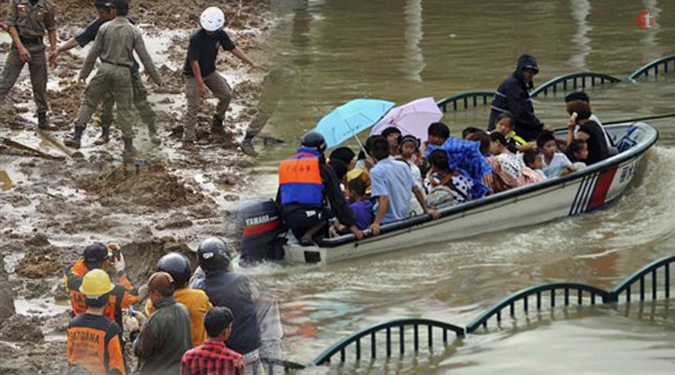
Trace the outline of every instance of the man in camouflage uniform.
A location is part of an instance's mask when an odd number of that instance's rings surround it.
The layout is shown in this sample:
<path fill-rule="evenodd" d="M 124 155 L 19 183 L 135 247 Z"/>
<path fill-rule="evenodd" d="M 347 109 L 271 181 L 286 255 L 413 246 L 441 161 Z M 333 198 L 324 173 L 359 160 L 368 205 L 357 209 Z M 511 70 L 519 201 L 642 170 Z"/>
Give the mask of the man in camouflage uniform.
<path fill-rule="evenodd" d="M 131 161 L 135 155 L 135 151 L 133 147 L 133 136 L 131 107 L 133 98 L 133 87 L 132 78 L 135 60 L 133 54 L 134 50 L 138 55 L 143 65 L 155 83 L 161 85 L 161 78 L 146 49 L 141 32 L 137 27 L 130 23 L 126 16 L 128 12 L 128 2 L 124 0 L 112 0 L 111 6 L 116 10 L 116 17 L 100 27 L 93 46 L 86 59 L 79 77 L 81 81 L 85 81 L 93 69 L 96 61 L 100 56 L 102 64 L 96 74 L 87 87 L 77 120 L 72 138 L 80 139 L 87 123 L 91 118 L 99 103 L 110 93 L 114 94 L 118 112 L 118 123 L 121 129 L 124 146 L 123 160 Z"/>
<path fill-rule="evenodd" d="M 116 12 L 112 7 L 112 0 L 96 0 L 94 4 L 97 10 L 98 17 L 88 24 L 85 29 L 62 45 L 58 47 L 54 53 L 50 54 L 49 59 L 51 63 L 55 64 L 59 54 L 71 50 L 77 46 L 84 47 L 94 41 L 100 27 L 105 23 L 111 20 L 116 16 Z M 138 70 L 139 64 L 134 60 L 134 67 L 132 76 L 134 97 L 133 102 L 139 113 L 141 118 L 148 128 L 148 133 L 152 142 L 159 145 L 161 142 L 157 134 L 155 123 L 155 114 L 150 104 L 147 99 L 147 91 L 143 84 L 141 77 Z M 101 116 L 101 121 L 102 133 L 99 139 L 94 142 L 95 145 L 101 145 L 109 142 L 110 128 L 114 119 L 113 110 L 115 99 L 111 93 L 103 101 L 103 110 Z M 79 139 L 67 139 L 65 143 L 70 147 L 79 148 L 81 143 Z M 128 17 L 132 23 L 135 22 Z"/>
<path fill-rule="evenodd" d="M 39 129 L 46 130 L 52 130 L 49 125 L 47 114 L 48 110 L 47 87 L 47 62 L 44 41 L 45 34 L 48 34 L 50 45 L 50 51 L 54 51 L 56 47 L 56 33 L 55 8 L 50 0 L 9 0 L 9 7 L 5 24 L 12 38 L 12 45 L 6 60 L 0 82 L 0 103 L 4 102 L 6 97 L 16 82 L 25 64 L 29 64 L 30 77 L 34 99 L 37 108 L 38 122 Z"/>

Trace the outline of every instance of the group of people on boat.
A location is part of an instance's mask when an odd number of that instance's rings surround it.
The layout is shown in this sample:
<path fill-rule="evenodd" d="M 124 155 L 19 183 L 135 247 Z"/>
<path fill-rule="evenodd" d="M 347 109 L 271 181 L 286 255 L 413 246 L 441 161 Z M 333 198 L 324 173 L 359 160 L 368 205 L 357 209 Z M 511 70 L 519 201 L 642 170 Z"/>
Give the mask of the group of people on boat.
<path fill-rule="evenodd" d="M 545 125 L 535 115 L 529 95 L 533 78 L 538 72 L 537 60 L 528 54 L 519 58 L 516 70 L 500 86 L 494 98 L 487 131 L 476 127 L 468 127 L 463 130 L 461 139 L 451 135 L 450 128 L 440 121 L 428 126 L 427 140 L 423 142 L 393 126 L 367 139 L 358 155 L 348 147 L 335 148 L 326 158 L 326 142 L 320 133 L 312 131 L 303 136 L 297 154 L 281 162 L 279 169 L 279 186 L 277 201 L 283 220 L 302 246 L 315 246 L 324 238 L 350 233 L 362 240 L 366 229 L 374 236 L 379 235 L 383 225 L 403 220 L 415 215 L 428 214 L 435 219 L 440 217 L 439 210 L 512 189 L 569 174 L 601 161 L 617 153 L 600 120 L 592 112 L 588 95 L 583 92 L 573 92 L 565 97 L 566 110 L 569 115 L 567 138 L 555 138 L 552 125 Z"/>

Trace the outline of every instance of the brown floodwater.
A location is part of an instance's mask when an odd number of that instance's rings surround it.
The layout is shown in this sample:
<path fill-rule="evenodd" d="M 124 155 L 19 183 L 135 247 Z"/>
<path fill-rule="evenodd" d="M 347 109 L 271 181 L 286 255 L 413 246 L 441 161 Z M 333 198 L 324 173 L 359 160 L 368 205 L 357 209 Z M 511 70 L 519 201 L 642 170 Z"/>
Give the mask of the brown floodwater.
<path fill-rule="evenodd" d="M 260 166 L 256 195 L 273 196 L 276 188 L 275 171 L 279 161 L 292 153 L 298 138 L 333 108 L 349 100 L 362 97 L 385 99 L 400 103 L 431 95 L 437 99 L 470 90 L 495 90 L 503 78 L 513 71 L 517 57 L 526 52 L 537 57 L 540 69 L 535 85 L 566 73 L 589 70 L 624 77 L 651 60 L 673 53 L 675 2 L 651 0 L 563 0 L 525 1 L 503 0 L 470 1 L 426 0 L 316 0 L 283 3 L 278 6 L 282 21 L 275 45 L 283 65 L 292 73 L 279 106 L 264 131 L 292 142 L 278 147 L 267 147 Z M 465 325 L 488 306 L 510 293 L 540 283 L 564 281 L 581 282 L 608 289 L 618 281 L 650 261 L 675 252 L 673 228 L 675 181 L 675 118 L 649 122 L 662 134 L 658 144 L 650 151 L 633 186 L 615 205 L 596 213 L 466 240 L 426 246 L 322 267 L 262 267 L 260 279 L 280 297 L 288 358 L 305 364 L 334 342 L 353 332 L 398 317 L 426 317 Z M 657 309 L 659 319 L 641 319 L 607 308 L 521 329 L 467 337 L 454 349 L 413 365 L 378 368 L 363 367 L 345 372 L 430 374 L 511 372 L 563 374 L 576 373 L 671 373 L 675 367 L 675 318 L 669 309 Z M 675 109 L 675 74 L 589 88 L 593 110 L 604 122 L 669 113 Z M 535 110 L 543 121 L 563 127 L 566 122 L 562 95 L 537 98 Z M 485 126 L 489 113 L 489 105 L 446 115 L 444 119 L 455 134 L 468 125 Z M 651 30 L 643 31 L 634 24 L 637 13 L 648 10 L 657 20 Z"/>

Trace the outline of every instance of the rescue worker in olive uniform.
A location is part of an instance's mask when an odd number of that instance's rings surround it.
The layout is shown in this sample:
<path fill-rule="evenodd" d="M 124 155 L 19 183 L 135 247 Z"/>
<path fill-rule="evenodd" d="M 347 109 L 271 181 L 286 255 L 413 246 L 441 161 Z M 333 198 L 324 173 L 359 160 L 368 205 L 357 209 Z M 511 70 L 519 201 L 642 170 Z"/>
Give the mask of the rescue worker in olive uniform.
<path fill-rule="evenodd" d="M 211 307 L 208 297 L 204 291 L 189 288 L 188 285 L 192 272 L 190 263 L 186 257 L 176 252 L 172 252 L 163 256 L 157 263 L 157 271 L 165 272 L 171 275 L 174 280 L 176 289 L 174 293 L 174 297 L 177 303 L 183 304 L 188 310 L 190 319 L 193 344 L 195 347 L 201 345 L 206 339 L 206 333 L 204 325 L 204 317 Z M 146 303 L 145 310 L 146 315 L 150 316 L 155 310 L 152 300 L 148 299 Z"/>
<path fill-rule="evenodd" d="M 44 42 L 45 33 L 49 35 L 50 51 L 54 51 L 56 47 L 56 33 L 55 8 L 50 0 L 9 0 L 9 7 L 5 23 L 12 38 L 12 44 L 6 59 L 0 83 L 0 103 L 4 103 L 6 97 L 16 82 L 25 64 L 28 64 L 34 100 L 37 108 L 38 128 L 42 130 L 54 130 L 49 125 L 47 114 L 48 110 L 47 85 L 47 61 Z"/>
<path fill-rule="evenodd" d="M 102 64 L 96 74 L 87 87 L 71 139 L 75 143 L 79 143 L 87 123 L 91 118 L 100 101 L 110 94 L 114 94 L 118 112 L 118 123 L 121 129 L 124 146 L 123 158 L 126 162 L 133 160 L 135 153 L 133 142 L 134 133 L 132 127 L 133 119 L 131 111 L 133 96 L 133 89 L 132 78 L 135 60 L 133 55 L 134 51 L 138 54 L 143 65 L 155 83 L 161 86 L 161 78 L 145 46 L 141 31 L 126 18 L 128 11 L 128 2 L 124 0 L 113 0 L 112 4 L 116 12 L 116 18 L 102 25 L 98 32 L 94 44 L 87 57 L 79 77 L 82 82 L 90 75 L 96 61 L 100 57 Z"/>
<path fill-rule="evenodd" d="M 95 243 L 86 247 L 83 254 L 83 258 L 65 272 L 64 279 L 66 290 L 69 294 L 70 298 L 73 316 L 76 316 L 86 311 L 85 296 L 80 290 L 84 277 L 90 270 L 101 269 L 107 272 L 110 267 L 114 268 L 118 276 L 118 280 L 119 284 L 115 285 L 113 290 L 107 294 L 109 298 L 109 302 L 105 307 L 104 312 L 104 316 L 115 322 L 123 329 L 122 318 L 122 310 L 136 303 L 139 299 L 138 292 L 129 279 L 124 270 L 125 264 L 123 255 L 120 252 L 118 260 L 109 254 L 109 250 L 114 251 L 119 251 L 119 246 L 113 243 L 107 247 L 101 243 Z"/>
<path fill-rule="evenodd" d="M 79 291 L 85 296 L 86 311 L 72 319 L 67 328 L 67 341 L 66 345 L 69 368 L 68 374 L 115 375 L 126 375 L 125 361 L 123 356 L 122 331 L 118 324 L 104 316 L 104 310 L 109 300 L 109 295 L 115 288 L 106 272 L 100 269 L 95 269 L 87 273 L 84 277 Z"/>
<path fill-rule="evenodd" d="M 116 14 L 112 0 L 97 0 L 95 4 L 98 13 L 98 17 L 88 24 L 85 29 L 62 45 L 57 48 L 49 57 L 50 63 L 55 65 L 58 57 L 61 53 L 69 51 L 77 46 L 84 47 L 94 41 L 100 27 L 105 23 L 115 18 Z M 139 71 L 139 65 L 134 59 L 134 68 L 132 72 L 133 94 L 133 103 L 139 113 L 142 120 L 147 126 L 150 139 L 154 144 L 160 144 L 161 141 L 157 135 L 155 120 L 156 116 L 150 104 L 147 99 L 147 91 L 143 84 Z M 113 110 L 115 99 L 113 95 L 109 94 L 104 98 L 101 118 L 102 135 L 93 143 L 96 145 L 101 145 L 109 142 L 110 132 L 110 128 L 114 119 Z M 79 148 L 81 145 L 73 140 L 68 141 L 70 147 Z M 130 22 L 135 23 L 130 18 Z"/>

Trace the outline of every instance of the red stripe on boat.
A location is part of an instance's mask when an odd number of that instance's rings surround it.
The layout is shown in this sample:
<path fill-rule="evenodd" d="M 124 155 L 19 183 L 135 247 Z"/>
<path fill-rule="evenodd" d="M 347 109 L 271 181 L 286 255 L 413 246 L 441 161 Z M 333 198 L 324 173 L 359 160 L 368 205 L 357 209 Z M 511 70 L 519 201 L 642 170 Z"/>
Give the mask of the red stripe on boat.
<path fill-rule="evenodd" d="M 609 169 L 601 172 L 595 185 L 591 199 L 588 205 L 587 210 L 588 211 L 592 210 L 601 206 L 605 203 L 605 199 L 612 183 L 618 167 L 617 164 Z"/>
<path fill-rule="evenodd" d="M 244 228 L 243 235 L 246 236 L 257 235 L 275 229 L 280 226 L 280 220 L 276 220 L 274 221 L 258 225 L 248 227 Z"/>

